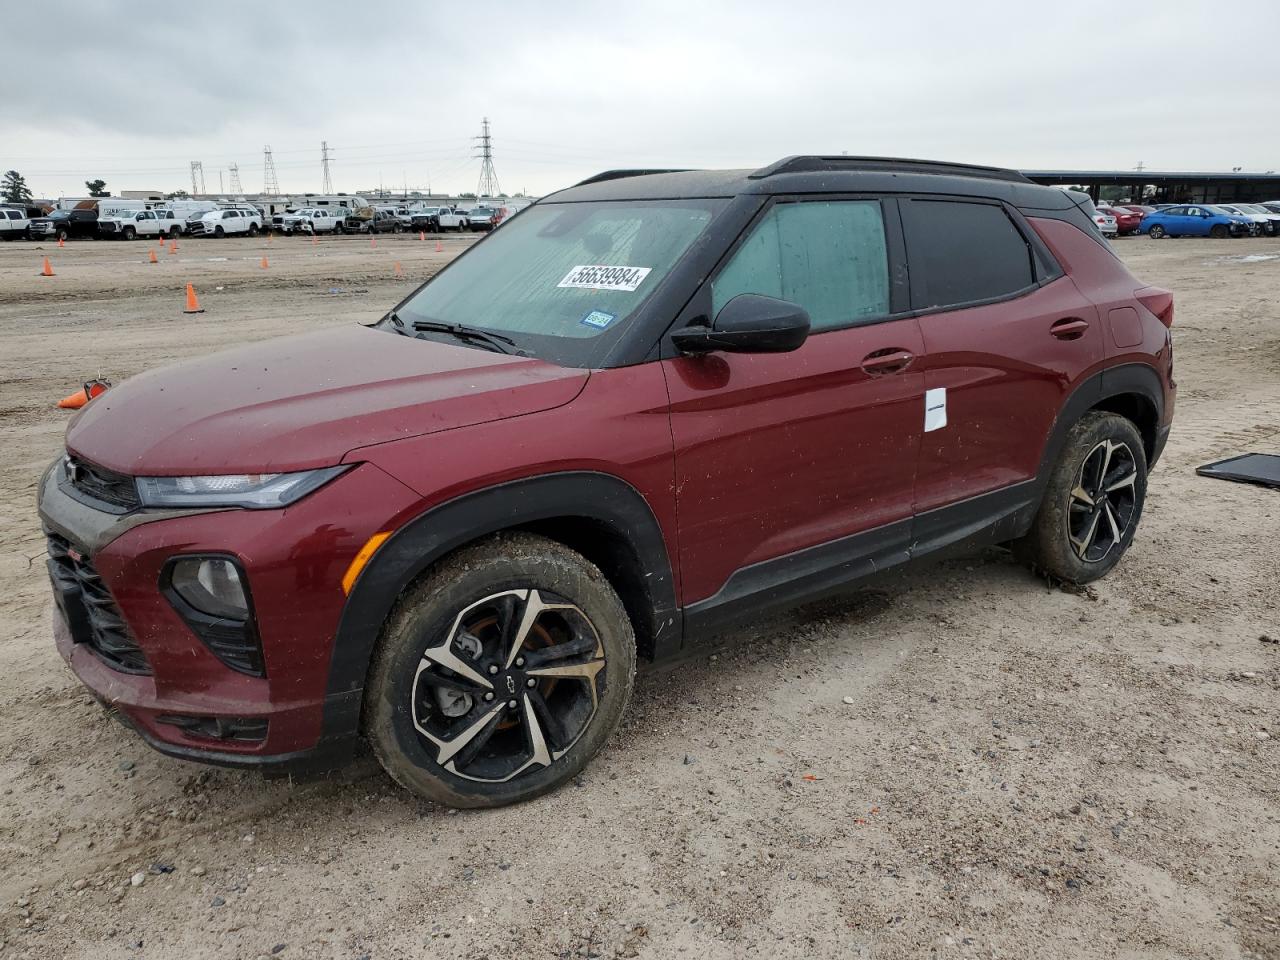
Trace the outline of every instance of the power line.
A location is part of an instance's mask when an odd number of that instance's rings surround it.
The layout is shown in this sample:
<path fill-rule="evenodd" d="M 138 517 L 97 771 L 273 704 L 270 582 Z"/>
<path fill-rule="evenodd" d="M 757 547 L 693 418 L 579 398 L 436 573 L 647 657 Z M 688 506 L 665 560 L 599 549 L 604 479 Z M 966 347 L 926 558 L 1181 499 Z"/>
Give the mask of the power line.
<path fill-rule="evenodd" d="M 486 116 L 482 121 L 482 134 L 474 139 L 479 141 L 479 156 L 482 161 L 477 197 L 489 196 L 493 197 L 498 195 L 500 191 L 496 174 L 493 163 L 492 140 L 490 133 L 490 121 Z"/>
<path fill-rule="evenodd" d="M 333 193 L 330 169 L 330 160 L 329 149 L 326 141 L 322 141 L 322 169 L 323 173 L 322 182 L 322 193 L 327 195 Z"/>
<path fill-rule="evenodd" d="M 270 196 L 279 195 L 280 190 L 273 157 L 270 144 L 263 147 L 264 161 L 264 184 L 263 193 Z"/>

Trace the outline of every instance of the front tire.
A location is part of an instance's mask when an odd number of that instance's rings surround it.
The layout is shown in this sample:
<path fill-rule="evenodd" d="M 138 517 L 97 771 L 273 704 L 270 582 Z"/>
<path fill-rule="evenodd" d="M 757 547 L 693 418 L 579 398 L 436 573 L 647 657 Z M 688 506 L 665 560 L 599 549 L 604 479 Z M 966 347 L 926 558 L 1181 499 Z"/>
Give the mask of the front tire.
<path fill-rule="evenodd" d="M 1147 461 L 1142 438 L 1132 421 L 1113 413 L 1092 411 L 1070 429 L 1062 453 L 1051 474 L 1031 530 L 1013 544 L 1015 556 L 1032 567 L 1070 584 L 1086 584 L 1102 577 L 1116 565 L 1132 541 L 1142 513 L 1147 485 Z"/>
<path fill-rule="evenodd" d="M 214 236 L 220 239 L 225 236 L 225 229 L 221 226 L 216 226 L 214 232 Z"/>
<path fill-rule="evenodd" d="M 1216 239 L 1223 239 L 1227 237 L 1228 233 L 1227 227 L 1222 224 L 1217 224 L 1210 228 L 1210 237 Z"/>
<path fill-rule="evenodd" d="M 134 227 L 127 226 L 122 229 L 122 236 L 125 241 L 133 241 L 136 237 L 136 231 Z"/>
<path fill-rule="evenodd" d="M 388 620 L 371 664 L 362 727 L 384 769 L 401 785 L 420 796 L 455 807 L 493 807 L 527 800 L 551 791 L 577 774 L 603 745 L 620 722 L 633 686 L 636 653 L 633 629 L 620 599 L 599 570 L 582 556 L 555 541 L 524 533 L 504 534 L 463 549 L 439 563 L 400 599 Z"/>

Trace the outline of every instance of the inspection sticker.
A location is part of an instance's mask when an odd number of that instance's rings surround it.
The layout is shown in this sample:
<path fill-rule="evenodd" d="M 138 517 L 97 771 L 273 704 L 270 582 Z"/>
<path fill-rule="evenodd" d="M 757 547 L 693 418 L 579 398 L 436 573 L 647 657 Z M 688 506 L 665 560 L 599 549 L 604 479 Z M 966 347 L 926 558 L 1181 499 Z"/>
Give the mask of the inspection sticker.
<path fill-rule="evenodd" d="M 602 265 L 579 265 L 573 267 L 565 277 L 556 285 L 560 288 L 583 288 L 629 292 L 634 292 L 650 272 L 652 268 Z"/>
<path fill-rule="evenodd" d="M 581 318 L 580 323 L 586 325 L 599 329 L 605 329 L 616 319 L 616 315 L 598 310 L 592 310 L 586 314 Z"/>

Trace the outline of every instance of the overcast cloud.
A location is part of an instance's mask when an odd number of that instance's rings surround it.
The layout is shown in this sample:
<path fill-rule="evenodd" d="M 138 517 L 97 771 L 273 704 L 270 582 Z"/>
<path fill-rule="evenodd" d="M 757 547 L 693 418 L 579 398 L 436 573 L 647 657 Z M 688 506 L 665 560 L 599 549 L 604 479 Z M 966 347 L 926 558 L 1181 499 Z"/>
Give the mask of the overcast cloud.
<path fill-rule="evenodd" d="M 335 190 L 432 186 L 437 191 L 475 191 L 479 172 L 472 139 L 486 114 L 492 121 L 497 174 L 504 191 L 543 194 L 606 168 L 645 166 L 759 166 L 788 154 L 813 152 L 922 157 L 1021 167 L 1200 169 L 1280 170 L 1275 43 L 1280 36 L 1280 1 L 1217 3 L 1181 0 L 1048 4 L 932 1 L 887 3 L 633 2 L 629 4 L 301 0 L 189 2 L 39 0 L 6 5 L 6 64 L 0 89 L 0 168 L 22 171 L 37 196 L 84 195 L 83 180 L 102 177 L 110 190 L 190 188 L 190 160 L 201 160 L 210 192 L 237 162 L 245 191 L 262 190 L 264 144 L 271 144 L 284 192 L 319 191 L 321 139 L 332 146 Z"/>

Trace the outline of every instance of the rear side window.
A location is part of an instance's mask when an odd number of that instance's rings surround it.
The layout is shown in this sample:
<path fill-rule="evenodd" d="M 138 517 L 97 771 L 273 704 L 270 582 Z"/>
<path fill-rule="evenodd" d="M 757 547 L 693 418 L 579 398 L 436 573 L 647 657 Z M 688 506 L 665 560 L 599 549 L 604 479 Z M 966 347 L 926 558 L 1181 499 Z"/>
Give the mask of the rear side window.
<path fill-rule="evenodd" d="M 913 291 L 923 301 L 912 304 L 918 309 L 951 306 L 1006 297 L 1031 286 L 1034 282 L 1032 249 L 1003 208 L 997 205 L 954 201 L 911 200 L 901 204 Z"/>
<path fill-rule="evenodd" d="M 732 298 L 742 293 L 753 293 L 790 301 L 806 308 L 814 331 L 840 327 L 862 320 L 889 314 L 888 258 L 881 204 L 875 200 L 786 203 L 775 204 L 712 283 L 713 316 Z"/>

